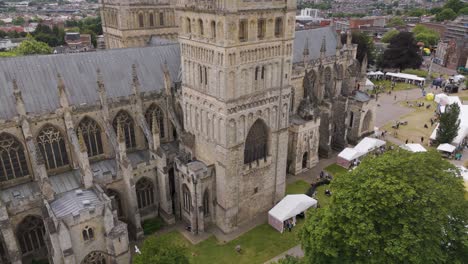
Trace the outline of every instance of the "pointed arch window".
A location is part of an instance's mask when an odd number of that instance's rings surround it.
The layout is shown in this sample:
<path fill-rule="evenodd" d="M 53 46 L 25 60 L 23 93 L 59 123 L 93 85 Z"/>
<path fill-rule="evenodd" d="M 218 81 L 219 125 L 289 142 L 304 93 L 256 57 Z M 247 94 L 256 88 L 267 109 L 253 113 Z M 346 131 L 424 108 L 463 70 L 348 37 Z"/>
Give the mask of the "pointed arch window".
<path fill-rule="evenodd" d="M 154 204 L 154 189 L 153 184 L 150 180 L 146 178 L 141 178 L 136 184 L 136 191 L 138 204 L 138 208 L 141 209 L 148 207 Z"/>
<path fill-rule="evenodd" d="M 145 113 L 145 118 L 151 130 L 153 127 L 153 115 L 156 115 L 156 117 L 158 124 L 159 128 L 160 138 L 164 138 L 165 136 L 165 131 L 164 116 L 163 112 L 160 107 L 155 104 L 152 104 L 147 110 Z"/>
<path fill-rule="evenodd" d="M 115 117 L 113 122 L 113 126 L 117 134 L 117 129 L 119 125 L 121 126 L 124 133 L 125 140 L 126 146 L 128 149 L 135 148 L 136 146 L 135 132 L 133 119 L 131 117 L 126 111 L 120 111 Z"/>
<path fill-rule="evenodd" d="M 92 227 L 86 226 L 85 227 L 82 231 L 83 240 L 87 241 L 94 240 L 94 231 Z"/>
<path fill-rule="evenodd" d="M 267 128 L 264 122 L 260 120 L 257 120 L 250 129 L 245 142 L 244 157 L 244 164 L 248 164 L 261 159 L 266 159 L 268 152 L 267 146 L 268 144 L 268 135 Z"/>
<path fill-rule="evenodd" d="M 104 253 L 103 252 L 95 251 L 90 253 L 83 259 L 84 260 L 80 263 L 85 264 L 106 264 L 106 257 Z"/>
<path fill-rule="evenodd" d="M 27 176 L 29 175 L 29 171 L 24 150 L 24 149 L 21 143 L 17 141 L 14 137 L 3 132 L 0 136 L 0 182 L 6 181 Z"/>
<path fill-rule="evenodd" d="M 104 153 L 102 143 L 101 130 L 97 122 L 92 119 L 88 117 L 82 119 L 77 128 L 78 132 L 82 134 L 85 143 L 87 148 L 88 157 L 92 157 L 100 155 Z"/>
<path fill-rule="evenodd" d="M 141 12 L 139 15 L 138 13 L 138 17 L 139 27 L 142 28 L 144 27 L 144 16 Z"/>
<path fill-rule="evenodd" d="M 64 138 L 60 131 L 51 125 L 47 125 L 42 129 L 37 137 L 37 141 L 47 169 L 49 170 L 59 168 L 68 165 L 69 161 Z"/>
<path fill-rule="evenodd" d="M 282 36 L 283 28 L 283 21 L 281 17 L 279 17 L 275 19 L 275 37 L 280 37 Z"/>
<path fill-rule="evenodd" d="M 210 214 L 209 199 L 209 194 L 207 189 L 204 193 L 203 198 L 203 210 L 204 216 L 208 216 Z"/>
<path fill-rule="evenodd" d="M 150 27 L 154 27 L 154 15 L 155 14 L 151 13 L 149 15 L 149 25 Z"/>
<path fill-rule="evenodd" d="M 31 216 L 31 215 L 24 218 L 22 222 L 18 225 L 17 234 L 17 238 L 18 238 L 21 249 L 23 255 L 27 255 L 32 254 L 46 248 L 45 239 L 44 241 L 45 229 L 44 224 L 42 219 L 36 216 Z"/>
<path fill-rule="evenodd" d="M 202 36 L 204 35 L 204 28 L 203 21 L 204 20 L 198 19 L 199 35 Z"/>
<path fill-rule="evenodd" d="M 191 211 L 191 194 L 189 189 L 188 189 L 187 185 L 184 184 L 183 187 L 183 208 L 186 212 L 190 213 Z"/>

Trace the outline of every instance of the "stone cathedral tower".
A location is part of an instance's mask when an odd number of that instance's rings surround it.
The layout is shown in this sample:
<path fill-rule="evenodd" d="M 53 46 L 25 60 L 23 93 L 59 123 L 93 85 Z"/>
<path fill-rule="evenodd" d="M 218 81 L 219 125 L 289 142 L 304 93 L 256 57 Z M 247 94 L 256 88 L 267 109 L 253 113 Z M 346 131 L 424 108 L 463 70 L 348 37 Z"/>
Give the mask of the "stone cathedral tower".
<path fill-rule="evenodd" d="M 178 0 L 176 8 L 178 23 L 180 27 L 179 38 L 181 49 L 182 79 L 182 96 L 181 105 L 183 109 L 185 130 L 195 136 L 193 154 L 195 158 L 215 167 L 216 175 L 215 183 L 216 189 L 214 204 L 216 225 L 225 232 L 231 232 L 241 225 L 255 218 L 259 213 L 267 211 L 284 196 L 286 172 L 286 152 L 288 145 L 288 120 L 291 91 L 290 80 L 292 68 L 292 51 L 294 32 L 296 0 Z"/>
<path fill-rule="evenodd" d="M 101 4 L 101 12 L 103 31 L 107 48 L 118 48 L 141 47 L 147 46 L 152 37 L 159 37 L 169 39 L 176 39 L 178 26 L 176 24 L 173 5 L 173 0 L 100 0 Z"/>

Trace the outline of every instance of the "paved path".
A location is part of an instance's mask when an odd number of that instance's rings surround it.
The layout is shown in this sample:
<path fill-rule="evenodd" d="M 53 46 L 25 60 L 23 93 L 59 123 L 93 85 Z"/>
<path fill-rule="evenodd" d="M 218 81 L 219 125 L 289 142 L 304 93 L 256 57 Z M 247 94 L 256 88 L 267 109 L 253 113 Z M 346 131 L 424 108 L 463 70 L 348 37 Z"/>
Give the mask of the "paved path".
<path fill-rule="evenodd" d="M 304 253 L 300 245 L 298 245 L 281 254 L 270 260 L 264 263 L 267 264 L 272 263 L 277 261 L 283 258 L 287 255 L 299 257 L 301 258 L 304 257 Z"/>

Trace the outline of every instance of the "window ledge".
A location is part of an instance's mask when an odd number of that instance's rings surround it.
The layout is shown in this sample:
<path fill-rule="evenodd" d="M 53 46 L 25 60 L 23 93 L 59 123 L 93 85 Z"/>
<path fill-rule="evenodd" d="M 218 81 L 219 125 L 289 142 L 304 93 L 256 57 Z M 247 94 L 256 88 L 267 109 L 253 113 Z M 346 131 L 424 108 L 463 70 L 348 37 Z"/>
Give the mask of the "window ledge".
<path fill-rule="evenodd" d="M 262 159 L 252 162 L 248 164 L 244 164 L 243 167 L 243 174 L 246 174 L 251 172 L 254 170 L 262 169 L 268 167 L 272 162 L 272 158 L 271 156 L 267 156 L 266 159 Z"/>

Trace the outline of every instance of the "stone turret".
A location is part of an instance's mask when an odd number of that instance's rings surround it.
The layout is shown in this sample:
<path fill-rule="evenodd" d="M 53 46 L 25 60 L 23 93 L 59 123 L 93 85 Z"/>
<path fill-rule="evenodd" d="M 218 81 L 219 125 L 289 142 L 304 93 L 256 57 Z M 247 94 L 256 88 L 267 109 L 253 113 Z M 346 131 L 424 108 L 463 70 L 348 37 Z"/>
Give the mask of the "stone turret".
<path fill-rule="evenodd" d="M 346 34 L 347 34 L 346 45 L 348 49 L 350 49 L 352 45 L 352 33 L 349 29 Z"/>
<path fill-rule="evenodd" d="M 336 55 L 338 58 L 341 54 L 341 51 L 343 47 L 341 39 L 341 34 L 339 34 L 338 36 L 337 34 L 337 40 L 336 51 Z"/>

